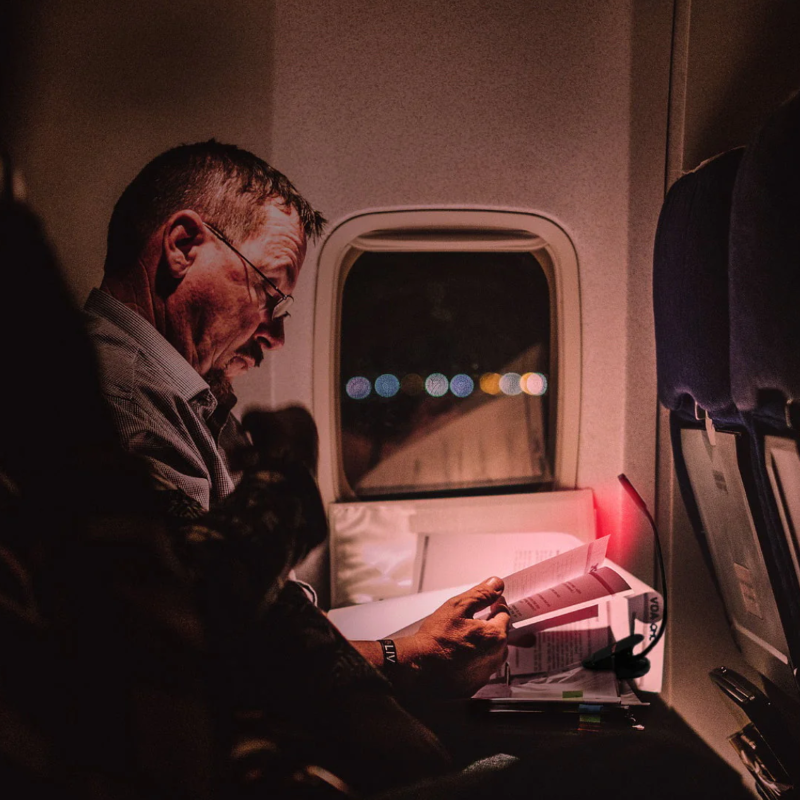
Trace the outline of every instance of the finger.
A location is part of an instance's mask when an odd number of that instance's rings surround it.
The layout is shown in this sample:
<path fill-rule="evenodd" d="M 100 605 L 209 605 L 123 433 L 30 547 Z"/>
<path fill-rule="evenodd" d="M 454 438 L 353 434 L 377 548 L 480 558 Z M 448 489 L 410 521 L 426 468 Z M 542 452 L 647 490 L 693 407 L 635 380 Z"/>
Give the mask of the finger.
<path fill-rule="evenodd" d="M 517 647 L 533 647 L 536 643 L 536 632 L 528 631 L 524 628 L 519 629 L 513 629 L 509 632 L 508 643 Z"/>
<path fill-rule="evenodd" d="M 511 619 L 507 609 L 505 610 L 498 609 L 484 624 L 489 628 L 494 630 L 498 636 L 505 640 L 511 628 Z"/>
<path fill-rule="evenodd" d="M 499 613 L 503 612 L 510 615 L 511 612 L 509 607 L 506 602 L 505 598 L 502 596 L 492 604 L 486 617 L 486 619 L 490 619 Z"/>
<path fill-rule="evenodd" d="M 493 576 L 472 588 L 451 599 L 458 611 L 468 617 L 481 610 L 487 608 L 497 601 L 501 595 L 505 584 L 499 577 Z"/>

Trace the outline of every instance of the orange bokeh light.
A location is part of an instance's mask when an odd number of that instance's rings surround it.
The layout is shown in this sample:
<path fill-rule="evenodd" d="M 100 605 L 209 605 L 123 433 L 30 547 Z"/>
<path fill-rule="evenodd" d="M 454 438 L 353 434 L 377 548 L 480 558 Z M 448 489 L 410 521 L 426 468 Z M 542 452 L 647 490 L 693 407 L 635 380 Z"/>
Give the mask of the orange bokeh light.
<path fill-rule="evenodd" d="M 480 378 L 479 384 L 482 391 L 487 394 L 492 395 L 498 395 L 500 392 L 500 375 L 496 373 L 485 373 Z"/>

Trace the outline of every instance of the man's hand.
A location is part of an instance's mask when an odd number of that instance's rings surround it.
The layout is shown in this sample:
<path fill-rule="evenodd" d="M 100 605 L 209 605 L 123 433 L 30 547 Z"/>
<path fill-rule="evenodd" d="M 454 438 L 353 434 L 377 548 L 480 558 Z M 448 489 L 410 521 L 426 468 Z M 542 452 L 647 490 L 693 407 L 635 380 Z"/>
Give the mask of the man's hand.
<path fill-rule="evenodd" d="M 492 577 L 482 583 L 446 602 L 424 620 L 418 632 L 412 636 L 396 639 L 398 660 L 404 672 L 413 674 L 413 688 L 424 693 L 450 697 L 469 696 L 486 683 L 490 676 L 500 668 L 508 654 L 507 639 L 510 626 L 510 618 L 502 596 L 504 585 L 500 578 Z M 474 620 L 473 615 L 491 606 L 491 612 L 487 620 Z"/>

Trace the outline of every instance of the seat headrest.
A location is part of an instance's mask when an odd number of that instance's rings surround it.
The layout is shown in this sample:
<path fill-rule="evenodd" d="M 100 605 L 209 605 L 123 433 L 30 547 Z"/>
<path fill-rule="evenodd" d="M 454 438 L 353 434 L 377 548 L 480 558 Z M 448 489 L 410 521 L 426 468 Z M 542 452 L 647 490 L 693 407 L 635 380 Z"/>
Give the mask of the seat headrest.
<path fill-rule="evenodd" d="M 771 116 L 748 147 L 740 168 L 734 191 L 731 219 L 730 258 L 731 381 L 733 398 L 742 410 L 752 410 L 758 407 L 766 392 L 780 392 L 786 399 L 800 397 L 800 97 L 799 93 Z"/>
<path fill-rule="evenodd" d="M 672 411 L 694 400 L 716 420 L 735 413 L 731 399 L 729 363 L 728 273 L 728 241 L 731 200 L 735 178 L 742 156 L 741 148 L 723 154 L 704 163 L 675 182 L 667 194 L 658 223 L 654 253 L 653 291 L 659 400 Z"/>

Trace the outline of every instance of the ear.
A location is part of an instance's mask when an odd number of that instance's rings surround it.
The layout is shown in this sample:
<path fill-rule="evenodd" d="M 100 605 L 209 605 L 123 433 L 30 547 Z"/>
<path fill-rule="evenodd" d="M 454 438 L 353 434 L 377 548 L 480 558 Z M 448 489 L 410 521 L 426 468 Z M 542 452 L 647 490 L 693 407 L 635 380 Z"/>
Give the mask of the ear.
<path fill-rule="evenodd" d="M 200 246 L 209 239 L 209 232 L 205 227 L 201 218 L 196 212 L 190 209 L 175 212 L 168 220 L 164 228 L 163 243 L 163 254 L 171 276 L 179 282 L 196 260 Z"/>

